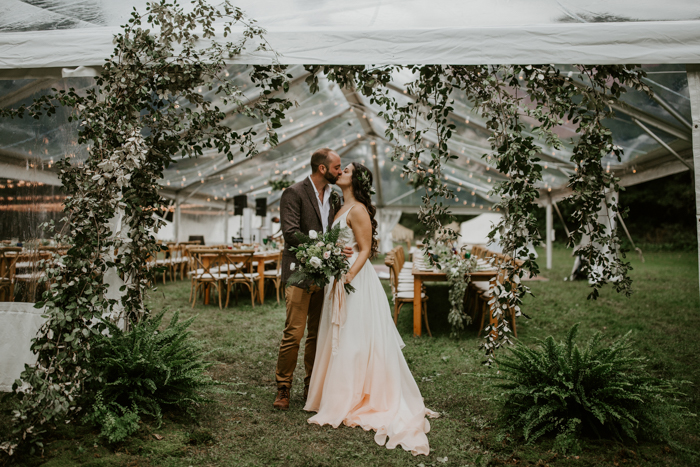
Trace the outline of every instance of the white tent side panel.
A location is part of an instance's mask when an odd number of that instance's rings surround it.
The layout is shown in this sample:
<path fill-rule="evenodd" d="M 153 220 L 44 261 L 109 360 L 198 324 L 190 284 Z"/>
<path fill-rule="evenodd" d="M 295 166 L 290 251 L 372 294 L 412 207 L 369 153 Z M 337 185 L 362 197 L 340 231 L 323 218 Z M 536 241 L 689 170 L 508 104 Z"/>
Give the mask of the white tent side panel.
<path fill-rule="evenodd" d="M 314 27 L 297 30 L 269 30 L 266 38 L 285 64 L 386 64 L 390 63 L 475 64 L 579 63 L 583 64 L 656 63 L 700 63 L 700 21 L 661 21 L 655 22 L 550 24 L 539 26 L 519 26 L 456 28 L 375 29 L 330 30 Z M 62 69 L 81 66 L 90 67 L 101 66 L 114 50 L 113 35 L 120 30 L 114 27 L 95 27 L 78 29 L 0 33 L 0 70 Z M 272 54 L 250 52 L 239 57 L 237 63 L 266 64 L 271 62 Z M 31 77 L 37 72 L 28 72 L 26 76 Z"/>
<path fill-rule="evenodd" d="M 485 213 L 462 223 L 460 227 L 460 235 L 459 242 L 463 245 L 478 245 L 485 246 L 489 243 L 488 234 L 493 228 L 502 218 L 501 214 L 489 213 Z"/>

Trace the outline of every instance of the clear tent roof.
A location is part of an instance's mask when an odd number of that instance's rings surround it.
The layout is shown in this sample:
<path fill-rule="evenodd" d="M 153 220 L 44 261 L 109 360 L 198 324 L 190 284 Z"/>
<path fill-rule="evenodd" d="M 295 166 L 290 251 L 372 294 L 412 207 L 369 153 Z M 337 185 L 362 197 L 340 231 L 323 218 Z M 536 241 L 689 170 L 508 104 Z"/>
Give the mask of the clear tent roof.
<path fill-rule="evenodd" d="M 415 210 L 420 204 L 421 191 L 416 191 L 401 177 L 402 157 L 391 161 L 392 147 L 384 138 L 384 120 L 376 115 L 379 110 L 359 95 L 348 96 L 336 85 L 321 79 L 319 93 L 311 94 L 303 79 L 295 79 L 287 95 L 300 105 L 291 108 L 280 132 L 280 144 L 274 148 L 263 148 L 260 154 L 252 158 L 237 156 L 231 161 L 215 151 L 206 152 L 199 158 L 180 158 L 166 170 L 160 182 L 164 196 L 172 198 L 178 193 L 199 203 L 222 206 L 222 201 L 241 194 L 248 195 L 250 203 L 256 197 L 266 197 L 271 208 L 275 210 L 280 193 L 272 190 L 268 182 L 285 176 L 290 180 L 299 181 L 310 173 L 309 158 L 314 149 L 329 147 L 341 154 L 344 163 L 360 161 L 377 174 L 375 203 L 379 206 L 396 207 L 408 211 Z M 657 94 L 659 102 L 639 92 L 629 92 L 624 98 L 625 105 L 608 124 L 613 131 L 616 144 L 624 148 L 625 155 L 621 164 L 612 159 L 603 163 L 623 177 L 666 164 L 678 164 L 674 157 L 632 119 L 638 119 L 661 140 L 683 155 L 690 150 L 689 131 L 659 103 L 667 103 L 684 119 L 691 120 L 685 68 L 679 65 L 645 66 L 649 74 L 647 81 Z M 51 117 L 0 121 L 0 164 L 7 177 L 39 180 L 37 173 L 51 176 L 58 183 L 52 164 L 66 155 L 78 164 L 87 156 L 87 148 L 77 145 L 77 126 L 68 122 L 69 110 L 63 109 Z M 496 200 L 488 195 L 494 184 L 503 179 L 489 159 L 481 156 L 490 152 L 487 129 L 468 103 L 455 95 L 455 111 L 450 117 L 457 128 L 448 148 L 458 157 L 445 166 L 445 180 L 455 191 L 456 199 L 449 201 L 456 212 L 477 212 L 489 209 Z M 8 106 L 29 103 L 52 87 L 85 89 L 93 85 L 91 77 L 29 80 L 0 80 L 0 105 Z M 566 144 L 559 150 L 543 146 L 541 154 L 544 178 L 542 190 L 562 190 L 573 167 L 569 160 L 574 129 L 567 123 L 558 129 Z M 258 92 L 249 81 L 246 65 L 234 65 L 229 68 L 229 78 L 242 87 L 248 98 L 254 99 Z M 223 107 L 231 114 L 227 122 L 234 129 L 255 128 L 259 135 L 264 134 L 262 124 Z M 408 99 L 402 89 L 411 76 L 397 73 L 390 91 L 398 100 Z M 290 71 L 296 78 L 304 78 L 303 66 L 293 66 Z"/>

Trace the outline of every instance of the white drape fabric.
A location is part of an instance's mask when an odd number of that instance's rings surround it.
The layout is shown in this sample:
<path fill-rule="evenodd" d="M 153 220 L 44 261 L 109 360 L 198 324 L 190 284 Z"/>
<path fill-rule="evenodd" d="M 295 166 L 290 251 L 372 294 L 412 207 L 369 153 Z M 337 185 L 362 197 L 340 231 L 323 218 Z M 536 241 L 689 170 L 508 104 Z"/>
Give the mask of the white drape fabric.
<path fill-rule="evenodd" d="M 31 339 L 35 337 L 39 329 L 46 320 L 41 316 L 44 310 L 34 308 L 35 303 L 15 302 L 0 302 L 0 392 L 11 392 L 13 382 L 19 378 L 25 364 L 32 364 L 36 362 L 36 355 L 31 352 Z"/>
<path fill-rule="evenodd" d="M 399 209 L 391 209 L 383 208 L 377 210 L 378 233 L 380 242 L 379 243 L 379 253 L 386 254 L 393 248 L 392 231 L 399 221 L 401 217 L 402 211 Z"/>

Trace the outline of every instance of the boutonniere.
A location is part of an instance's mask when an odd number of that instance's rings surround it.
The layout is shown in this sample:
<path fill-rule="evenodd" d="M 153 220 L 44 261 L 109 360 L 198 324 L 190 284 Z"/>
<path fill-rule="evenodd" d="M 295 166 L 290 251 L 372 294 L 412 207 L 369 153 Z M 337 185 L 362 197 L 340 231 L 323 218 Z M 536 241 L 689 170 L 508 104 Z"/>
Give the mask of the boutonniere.
<path fill-rule="evenodd" d="M 330 197 L 330 199 L 332 206 L 337 207 L 340 205 L 340 198 L 339 194 L 335 191 L 332 191 Z"/>

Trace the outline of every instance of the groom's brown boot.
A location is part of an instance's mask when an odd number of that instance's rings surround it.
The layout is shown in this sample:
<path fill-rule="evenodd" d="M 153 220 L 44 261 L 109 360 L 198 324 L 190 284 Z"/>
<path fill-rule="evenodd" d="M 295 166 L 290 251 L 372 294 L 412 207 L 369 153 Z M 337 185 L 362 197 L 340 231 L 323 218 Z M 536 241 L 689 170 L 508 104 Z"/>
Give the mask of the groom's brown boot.
<path fill-rule="evenodd" d="M 309 386 L 305 386 L 304 388 L 303 395 L 303 399 L 304 403 L 306 403 L 308 396 L 309 390 Z"/>
<path fill-rule="evenodd" d="M 277 395 L 275 400 L 273 404 L 273 407 L 280 410 L 289 410 L 290 394 L 290 388 L 284 387 L 279 387 Z"/>

